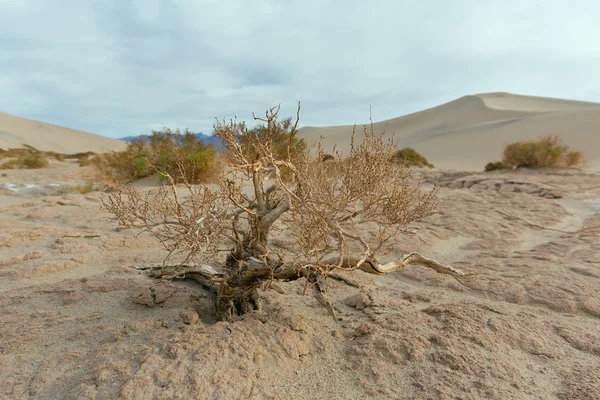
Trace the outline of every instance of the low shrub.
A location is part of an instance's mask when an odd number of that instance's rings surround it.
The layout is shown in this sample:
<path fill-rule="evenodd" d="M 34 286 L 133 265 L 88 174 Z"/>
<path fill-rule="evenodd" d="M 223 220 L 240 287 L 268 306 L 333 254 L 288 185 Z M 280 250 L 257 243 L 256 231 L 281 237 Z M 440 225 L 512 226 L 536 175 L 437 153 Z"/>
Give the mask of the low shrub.
<path fill-rule="evenodd" d="M 0 165 L 0 169 L 14 169 L 18 168 L 18 159 L 11 159 L 1 164 Z"/>
<path fill-rule="evenodd" d="M 153 131 L 152 136 L 136 138 L 129 142 L 125 151 L 104 154 L 96 156 L 91 162 L 102 180 L 106 183 L 119 185 L 131 182 L 140 178 L 153 175 L 159 171 L 159 181 L 166 179 L 161 173 L 169 173 L 176 182 L 186 181 L 192 184 L 200 183 L 209 181 L 218 170 L 218 163 L 216 159 L 216 152 L 213 145 L 206 144 L 191 132 L 186 130 L 183 134 L 178 130 L 166 129 L 162 131 Z"/>
<path fill-rule="evenodd" d="M 81 194 L 86 194 L 91 192 L 94 191 L 94 183 L 91 181 L 86 182 L 86 183 L 73 186 L 72 189 L 77 192 Z"/>
<path fill-rule="evenodd" d="M 0 165 L 0 169 L 36 169 L 45 168 L 49 167 L 49 161 L 45 157 L 45 156 L 39 153 L 30 153 L 32 154 L 22 155 L 16 158 L 13 158 L 7 161 Z"/>
<path fill-rule="evenodd" d="M 486 163 L 485 170 L 487 172 L 497 170 L 501 170 L 510 169 L 510 168 L 506 166 L 503 162 L 491 162 L 487 164 Z"/>
<path fill-rule="evenodd" d="M 89 157 L 84 155 L 77 157 L 77 159 L 78 163 L 80 167 L 82 167 L 90 165 L 91 161 Z"/>
<path fill-rule="evenodd" d="M 392 157 L 391 161 L 398 164 L 406 163 L 407 166 L 434 168 L 434 165 L 427 161 L 428 160 L 415 150 L 412 148 L 404 148 L 397 151 Z"/>
<path fill-rule="evenodd" d="M 506 169 L 523 168 L 560 168 L 576 166 L 583 163 L 583 153 L 579 151 L 572 151 L 562 141 L 560 137 L 556 136 L 545 136 L 535 140 L 514 142 L 506 146 L 503 153 L 503 159 L 501 163 L 489 163 L 486 167 L 486 172 L 491 164 L 502 164 Z"/>
<path fill-rule="evenodd" d="M 48 168 L 50 164 L 47 158 L 43 155 L 39 153 L 33 153 L 20 160 L 22 164 L 22 168 L 31 169 L 35 169 Z"/>

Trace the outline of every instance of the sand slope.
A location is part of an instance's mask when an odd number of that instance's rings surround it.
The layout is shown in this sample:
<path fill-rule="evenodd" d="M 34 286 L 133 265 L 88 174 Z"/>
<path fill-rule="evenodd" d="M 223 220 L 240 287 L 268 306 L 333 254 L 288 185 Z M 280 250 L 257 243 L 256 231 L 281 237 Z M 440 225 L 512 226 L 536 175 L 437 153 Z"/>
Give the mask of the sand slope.
<path fill-rule="evenodd" d="M 126 146 L 125 142 L 118 140 L 42 122 L 38 121 L 21 118 L 15 116 L 0 112 L 0 148 L 4 149 L 13 148 L 21 148 L 24 144 L 32 146 L 40 150 L 47 151 L 54 151 L 69 154 L 80 152 L 92 151 L 98 153 L 124 150 Z"/>
<path fill-rule="evenodd" d="M 600 135 L 597 131 L 600 121 L 600 103 L 594 103 L 500 93 L 489 93 L 463 97 L 436 107 L 401 117 L 375 123 L 375 128 L 379 132 L 385 129 L 388 134 L 394 133 L 399 147 L 413 147 L 439 168 L 452 169 L 470 169 L 481 170 L 487 162 L 501 159 L 502 150 L 506 144 L 523 139 L 530 139 L 553 134 L 560 135 L 568 146 L 584 152 L 588 169 L 600 170 Z M 304 127 L 298 133 L 312 146 L 323 136 L 323 144 L 327 150 L 335 146 L 342 151 L 347 151 L 353 126 L 335 126 L 331 127 Z M 362 125 L 356 129 L 362 135 Z"/>

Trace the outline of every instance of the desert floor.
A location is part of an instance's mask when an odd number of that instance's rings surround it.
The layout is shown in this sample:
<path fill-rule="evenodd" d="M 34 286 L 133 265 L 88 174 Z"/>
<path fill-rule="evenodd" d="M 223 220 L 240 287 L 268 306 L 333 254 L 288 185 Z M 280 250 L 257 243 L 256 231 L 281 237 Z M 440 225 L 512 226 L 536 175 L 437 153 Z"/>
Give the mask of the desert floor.
<path fill-rule="evenodd" d="M 426 185 L 440 184 L 440 212 L 414 225 L 414 235 L 399 236 L 395 257 L 414 250 L 472 273 L 470 289 L 418 265 L 382 278 L 355 272 L 351 277 L 363 285 L 363 290 L 331 281 L 328 294 L 343 320 L 335 322 L 311 295 L 302 296 L 303 281 L 277 284 L 286 292 L 265 291 L 265 309 L 232 322 L 216 322 L 210 293 L 193 282 L 152 280 L 133 268 L 159 264 L 166 253 L 152 238 L 116 229 L 116 225 L 100 207 L 101 192 L 79 194 L 68 187 L 82 182 L 86 169 L 71 163 L 55 163 L 46 171 L 7 170 L 0 180 L 0 399 L 111 399 L 120 397 L 140 399 L 239 399 L 600 399 L 600 228 L 600 195 L 600 174 L 577 171 L 480 173 L 439 171 L 423 172 Z"/>

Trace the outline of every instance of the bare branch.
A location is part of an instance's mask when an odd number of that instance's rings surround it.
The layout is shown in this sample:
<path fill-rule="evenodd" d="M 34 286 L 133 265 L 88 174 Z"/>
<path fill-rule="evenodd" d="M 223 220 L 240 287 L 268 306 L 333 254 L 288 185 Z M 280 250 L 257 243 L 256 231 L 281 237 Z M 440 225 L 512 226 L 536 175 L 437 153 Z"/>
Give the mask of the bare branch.
<path fill-rule="evenodd" d="M 182 189 L 169 173 L 153 167 L 168 183 L 157 190 L 142 195 L 132 187 L 103 199 L 103 207 L 113 215 L 121 228 L 154 235 L 165 248 L 167 255 L 161 267 L 146 270 L 153 276 L 169 279 L 190 278 L 217 290 L 217 311 L 223 319 L 259 308 L 259 288 L 267 289 L 273 281 L 304 279 L 318 301 L 336 318 L 335 310 L 324 294 L 327 276 L 357 285 L 342 274 L 359 269 L 370 274 L 384 275 L 417 263 L 463 282 L 466 273 L 415 253 L 410 253 L 401 260 L 382 264 L 378 260 L 392 251 L 412 223 L 435 213 L 437 206 L 437 190 L 424 191 L 419 180 L 413 179 L 412 171 L 391 161 L 396 151 L 395 141 L 375 132 L 373 123 L 364 127 L 362 140 L 357 140 L 354 126 L 348 154 L 344 155 L 334 150 L 333 161 L 323 162 L 324 150 L 320 144 L 312 154 L 297 138 L 300 108 L 299 102 L 295 120 L 278 121 L 279 105 L 266 110 L 264 119 L 253 115 L 254 120 L 266 124 L 250 129 L 234 120 L 214 123 L 215 135 L 223 142 L 228 164 L 219 185 L 194 186 L 184 179 Z M 294 243 L 274 247 L 273 235 L 283 231 Z"/>

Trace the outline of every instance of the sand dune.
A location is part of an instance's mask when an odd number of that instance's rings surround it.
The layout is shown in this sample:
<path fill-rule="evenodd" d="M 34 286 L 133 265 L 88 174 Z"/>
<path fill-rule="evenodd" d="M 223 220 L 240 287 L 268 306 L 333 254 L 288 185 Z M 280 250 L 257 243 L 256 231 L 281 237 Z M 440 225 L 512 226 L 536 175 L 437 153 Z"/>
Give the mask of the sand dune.
<path fill-rule="evenodd" d="M 15 116 L 0 112 L 0 148 L 4 149 L 13 148 L 22 148 L 24 144 L 31 146 L 44 151 L 54 151 L 69 154 L 80 152 L 92 151 L 98 153 L 123 150 L 126 146 L 125 142 L 118 140 L 38 121 L 21 118 Z"/>
<path fill-rule="evenodd" d="M 481 170 L 488 161 L 500 160 L 504 146 L 510 142 L 554 134 L 560 135 L 568 146 L 584 151 L 587 169 L 600 170 L 600 135 L 596 132 L 600 122 L 600 104 L 596 103 L 499 93 L 489 93 L 463 97 L 445 104 L 401 117 L 375 123 L 375 128 L 379 132 L 385 129 L 388 134 L 394 134 L 398 145 L 402 147 L 412 147 L 419 151 L 437 167 L 447 169 L 470 169 Z M 322 135 L 326 150 L 335 147 L 344 152 L 348 150 L 352 126 L 336 126 L 332 127 L 305 127 L 298 132 L 312 147 Z M 356 129 L 362 134 L 362 125 Z"/>

